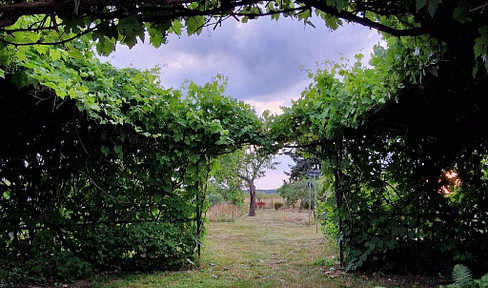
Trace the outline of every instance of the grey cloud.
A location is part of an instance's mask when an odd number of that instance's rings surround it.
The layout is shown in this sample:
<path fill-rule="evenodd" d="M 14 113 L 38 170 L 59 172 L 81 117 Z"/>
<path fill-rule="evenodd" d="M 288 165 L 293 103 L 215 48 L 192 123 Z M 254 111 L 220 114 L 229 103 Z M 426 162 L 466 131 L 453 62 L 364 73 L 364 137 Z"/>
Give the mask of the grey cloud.
<path fill-rule="evenodd" d="M 207 82 L 216 74 L 223 74 L 229 78 L 228 94 L 241 99 L 255 98 L 259 95 L 271 95 L 268 97 L 279 97 L 280 91 L 290 90 L 294 85 L 307 79 L 306 73 L 300 70 L 300 66 L 313 69 L 316 63 L 326 59 L 338 61 L 342 54 L 350 58 L 362 48 L 370 49 L 373 43 L 378 42 L 379 38 L 366 28 L 350 25 L 331 32 L 316 19 L 316 29 L 295 20 L 283 19 L 276 21 L 264 18 L 244 24 L 239 24 L 231 18 L 215 30 L 209 29 L 203 31 L 201 35 L 188 37 L 171 35 L 168 44 L 156 49 L 146 44 L 137 46 L 130 51 L 125 47 L 118 47 L 118 51 L 111 56 L 111 62 L 118 66 L 128 66 L 131 62 L 134 67 L 150 68 L 158 64 L 162 66 L 161 75 L 162 82 L 166 86 L 179 87 L 184 80 L 189 79 L 201 84 Z"/>
<path fill-rule="evenodd" d="M 199 36 L 183 37 L 170 36 L 169 43 L 157 49 L 147 44 L 138 44 L 131 50 L 122 46 L 117 48 L 117 51 L 107 58 L 101 58 L 119 67 L 133 66 L 139 68 L 150 68 L 161 64 L 161 79 L 164 86 L 179 88 L 186 79 L 202 84 L 209 81 L 214 76 L 219 73 L 229 77 L 228 94 L 240 99 L 260 102 L 265 106 L 269 103 L 282 101 L 287 105 L 291 98 L 297 98 L 308 81 L 306 73 L 299 70 L 301 66 L 314 70 L 317 63 L 326 60 L 339 61 L 341 54 L 350 59 L 364 47 L 366 56 L 380 39 L 377 34 L 363 27 L 349 25 L 332 32 L 317 20 L 315 21 L 316 29 L 309 27 L 304 28 L 303 23 L 282 18 L 278 22 L 267 19 L 261 19 L 245 24 L 238 24 L 232 20 L 225 21 L 222 26 L 214 31 L 210 29 L 202 32 Z M 292 162 L 289 157 L 281 156 L 277 159 L 282 163 L 276 171 L 268 171 L 267 176 L 257 183 L 258 188 L 278 188 L 286 177 L 283 173 Z"/>

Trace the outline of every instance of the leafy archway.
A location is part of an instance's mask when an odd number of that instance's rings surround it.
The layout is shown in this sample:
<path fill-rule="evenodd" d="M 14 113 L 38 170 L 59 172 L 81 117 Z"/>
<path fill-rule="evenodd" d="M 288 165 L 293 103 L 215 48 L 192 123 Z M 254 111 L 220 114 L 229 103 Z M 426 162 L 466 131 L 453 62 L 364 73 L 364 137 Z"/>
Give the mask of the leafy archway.
<path fill-rule="evenodd" d="M 448 266 L 451 261 L 470 261 L 485 269 L 487 249 L 481 241 L 486 234 L 486 113 L 488 25 L 484 12 L 486 1 L 288 1 L 123 1 L 4 1 L 0 2 L 0 75 L 5 93 L 0 101 L 9 105 L 2 117 L 24 126 L 20 131 L 6 125 L 9 141 L 2 144 L 0 224 L 4 259 L 14 259 L 14 254 L 21 250 L 22 257 L 16 259 L 38 272 L 41 263 L 66 263 L 63 269 L 88 273 L 92 270 L 122 269 L 130 262 L 141 268 L 152 262 L 157 267 L 181 266 L 192 261 L 191 255 L 202 234 L 201 215 L 205 208 L 205 181 L 213 156 L 233 150 L 244 144 L 297 143 L 321 159 L 333 182 L 336 209 L 329 219 L 339 226 L 339 239 L 344 248 L 348 268 L 386 266 L 402 271 L 418 267 L 439 269 L 424 259 L 438 259 Z M 265 15 L 297 17 L 307 23 L 317 16 L 333 29 L 345 21 L 352 21 L 401 38 L 387 37 L 388 50 L 377 48 L 369 69 L 354 63 L 351 67 L 334 66 L 311 74 L 315 81 L 297 102 L 273 123 L 269 132 L 246 105 L 222 96 L 223 88 L 216 82 L 200 87 L 190 83 L 187 93 L 159 88 L 154 74 L 129 69 L 120 71 L 94 60 L 87 37 L 95 42 L 99 54 L 110 54 L 118 41 L 131 47 L 148 33 L 153 46 L 164 44 L 166 33 L 199 33 L 204 25 L 218 24 L 228 18 L 244 21 Z M 7 261 L 0 272 L 14 278 L 19 262 Z M 151 244 L 137 242 L 146 231 L 153 231 Z M 393 259 L 407 255 L 417 256 L 400 264 Z M 155 236 L 165 233 L 174 241 L 162 241 Z M 182 239 L 176 236 L 174 226 L 186 233 Z M 92 247 L 105 247 L 112 253 L 98 252 Z M 456 170 L 462 185 L 451 181 Z M 447 197 L 439 194 L 444 187 L 453 194 Z M 106 266 L 114 258 L 121 267 Z M 99 238 L 101 234 L 110 235 L 112 242 Z"/>
<path fill-rule="evenodd" d="M 258 144 L 264 141 L 262 123 L 248 105 L 223 95 L 225 80 L 220 78 L 203 86 L 188 83 L 185 95 L 182 91 L 162 89 L 153 72 L 130 69 L 118 70 L 108 64 L 100 63 L 93 55 L 89 46 L 81 42 L 75 42 L 84 58 L 71 58 L 62 47 L 46 50 L 41 47 L 29 47 L 25 51 L 29 61 L 12 61 L 8 67 L 8 73 L 0 84 L 3 89 L 0 95 L 3 139 L 0 148 L 0 230 L 1 252 L 0 273 L 3 285 L 19 279 L 38 282 L 77 279 L 98 271 L 156 270 L 181 268 L 194 263 L 204 232 L 204 214 L 207 208 L 206 183 L 213 159 L 217 155 L 235 150 L 247 144 Z M 71 97 L 61 98 L 62 91 L 66 91 Z"/>
<path fill-rule="evenodd" d="M 329 180 L 329 187 L 334 193 L 321 208 L 325 211 L 331 211 L 328 207 L 333 206 L 335 211 L 327 216 L 325 227 L 335 226 L 340 247 L 344 252 L 344 264 L 347 269 L 366 268 L 431 274 L 449 271 L 456 262 L 466 263 L 482 274 L 488 269 L 486 258 L 488 251 L 484 242 L 488 214 L 486 166 L 488 132 L 485 127 L 488 89 L 486 70 L 480 71 L 472 53 L 465 49 L 466 43 L 440 43 L 427 38 L 401 38 L 386 37 L 389 46 L 387 50 L 377 47 L 370 63 L 373 67 L 362 67 L 360 55 L 353 64 L 334 65 L 311 73 L 313 82 L 300 98 L 275 121 L 274 135 L 285 142 L 300 147 L 321 160 Z"/>

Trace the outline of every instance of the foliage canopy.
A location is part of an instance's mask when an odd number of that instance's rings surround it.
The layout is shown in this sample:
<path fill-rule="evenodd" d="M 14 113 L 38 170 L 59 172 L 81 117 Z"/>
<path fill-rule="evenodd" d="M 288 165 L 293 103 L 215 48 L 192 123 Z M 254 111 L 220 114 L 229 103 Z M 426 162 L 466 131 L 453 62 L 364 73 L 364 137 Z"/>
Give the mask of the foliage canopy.
<path fill-rule="evenodd" d="M 327 204 L 337 205 L 335 215 L 327 215 L 339 225 L 338 238 L 345 251 L 345 264 L 348 269 L 367 268 L 393 270 L 397 272 L 435 273 L 439 271 L 449 271 L 455 262 L 475 263 L 479 273 L 488 270 L 486 245 L 482 244 L 486 234 L 487 220 L 486 165 L 488 133 L 486 126 L 487 90 L 487 70 L 477 65 L 472 51 L 460 49 L 467 43 L 446 43 L 430 37 L 420 36 L 415 38 L 384 37 L 389 48 L 376 47 L 369 67 L 363 67 L 358 56 L 355 63 L 331 64 L 310 74 L 313 82 L 283 115 L 279 116 L 271 133 L 285 142 L 300 146 L 323 161 L 325 173 L 334 181 L 334 198 L 324 203 L 323 210 L 330 212 Z M 460 177 L 455 187 L 448 178 L 455 174 Z M 443 187 L 448 187 L 449 195 L 445 195 Z"/>
<path fill-rule="evenodd" d="M 46 49 L 42 46 L 31 46 L 16 50 L 10 48 L 2 50 L 2 62 L 7 73 L 1 81 L 1 127 L 4 139 L 0 146 L 0 272 L 3 286 L 18 280 L 38 281 L 65 280 L 82 277 L 101 271 L 148 270 L 173 269 L 183 267 L 195 261 L 195 252 L 204 234 L 202 214 L 206 211 L 205 186 L 213 159 L 220 154 L 230 152 L 246 144 L 260 144 L 263 132 L 262 123 L 248 105 L 223 95 L 225 80 L 221 77 L 201 87 L 189 81 L 185 92 L 161 87 L 154 72 L 131 69 L 118 70 L 94 57 L 89 44 L 81 40 L 71 43 L 83 57 L 71 57 L 64 47 Z"/>
<path fill-rule="evenodd" d="M 16 0 L 12 1 L 0 1 L 0 42 L 13 45 L 45 44 L 66 43 L 77 37 L 87 34 L 96 42 L 98 53 L 105 54 L 112 52 L 117 42 L 133 47 L 139 40 L 144 42 L 147 32 L 150 43 L 157 47 L 164 43 L 169 32 L 180 35 L 185 28 L 188 34 L 199 34 L 204 26 L 212 26 L 215 30 L 226 18 L 244 22 L 257 17 L 268 16 L 278 19 L 280 15 L 296 18 L 308 25 L 315 26 L 311 21 L 316 17 L 330 28 L 335 29 L 345 21 L 357 23 L 396 36 L 415 36 L 424 35 L 451 44 L 455 42 L 464 42 L 479 60 L 486 63 L 488 40 L 488 21 L 484 14 L 487 4 L 484 0 L 469 1 L 459 0 L 360 1 L 338 0 L 319 1 L 315 0 L 280 0 L 264 1 L 254 0 L 232 1 L 153 0 L 149 1 L 132 0 L 128 1 L 108 0 L 83 0 L 39 1 Z"/>

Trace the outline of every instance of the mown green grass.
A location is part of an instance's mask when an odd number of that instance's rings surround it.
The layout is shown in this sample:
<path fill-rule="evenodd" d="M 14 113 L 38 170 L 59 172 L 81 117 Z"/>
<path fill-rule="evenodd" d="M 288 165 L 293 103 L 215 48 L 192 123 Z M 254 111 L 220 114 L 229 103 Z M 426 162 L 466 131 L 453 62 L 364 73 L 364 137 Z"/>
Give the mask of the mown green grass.
<path fill-rule="evenodd" d="M 305 225 L 308 221 L 308 214 L 279 210 L 258 210 L 256 217 L 242 217 L 233 222 L 225 222 L 211 223 L 207 226 L 209 232 L 199 268 L 188 271 L 133 275 L 121 278 L 100 280 L 94 283 L 94 287 L 138 287 L 233 287 L 238 288 L 259 287 L 375 287 L 376 283 L 368 282 L 357 277 L 339 272 L 334 268 L 336 256 L 332 245 L 321 233 L 315 234 L 315 227 Z"/>

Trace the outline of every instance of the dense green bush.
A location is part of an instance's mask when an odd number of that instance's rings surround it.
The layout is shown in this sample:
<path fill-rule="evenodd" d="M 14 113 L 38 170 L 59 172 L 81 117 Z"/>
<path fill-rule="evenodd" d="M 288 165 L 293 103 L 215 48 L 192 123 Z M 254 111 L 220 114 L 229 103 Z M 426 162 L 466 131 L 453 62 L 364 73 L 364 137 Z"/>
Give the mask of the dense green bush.
<path fill-rule="evenodd" d="M 275 210 L 277 210 L 281 209 L 284 205 L 283 203 L 279 202 L 275 202 L 274 205 Z"/>
<path fill-rule="evenodd" d="M 223 203 L 225 202 L 224 198 L 221 194 L 213 192 L 213 193 L 208 194 L 208 197 L 209 205 L 212 206 Z"/>
<path fill-rule="evenodd" d="M 179 225 L 165 223 L 161 224 L 157 223 L 141 223 L 139 224 L 131 224 L 127 229 L 126 242 L 128 246 L 129 255 L 124 255 L 124 258 L 128 258 L 127 265 L 138 270 L 148 270 L 160 270 L 177 269 L 185 266 L 193 262 L 195 243 L 196 239 L 192 232 Z M 129 270 L 127 266 L 125 270 Z"/>
<path fill-rule="evenodd" d="M 308 209 L 310 204 L 309 203 L 311 200 L 313 203 L 313 198 L 315 195 L 308 183 L 312 183 L 316 186 L 319 186 L 319 182 L 311 179 L 303 179 L 288 183 L 284 183 L 281 187 L 277 189 L 277 193 L 285 199 L 287 206 L 291 206 L 296 204 L 298 201 L 300 210 L 304 208 Z M 315 188 L 320 191 L 320 186 Z"/>
<path fill-rule="evenodd" d="M 148 156 L 144 166 L 138 167 L 136 156 L 132 159 L 128 156 L 136 146 L 116 140 L 131 130 L 109 125 L 98 125 L 78 112 L 72 101 L 67 101 L 52 114 L 50 101 L 36 105 L 34 99 L 20 92 L 16 95 L 2 95 L 1 100 L 9 102 L 11 111 L 2 111 L 4 119 L 15 119 L 15 129 L 2 125 L 9 141 L 1 143 L 1 175 L 3 192 L 0 198 L 1 228 L 0 239 L 2 243 L 1 258 L 7 260 L 2 266 L 6 281 L 48 282 L 67 281 L 89 276 L 94 272 L 109 271 L 171 269 L 187 266 L 186 259 L 193 260 L 197 237 L 194 220 L 196 213 L 194 204 L 184 198 L 190 191 L 166 191 L 156 188 L 160 180 L 147 181 L 150 174 L 141 170 L 151 167 Z M 107 157 L 103 151 L 103 147 L 116 147 Z M 17 130 L 23 131 L 22 138 L 14 136 Z M 117 157 L 117 151 L 125 154 L 123 160 Z"/>

